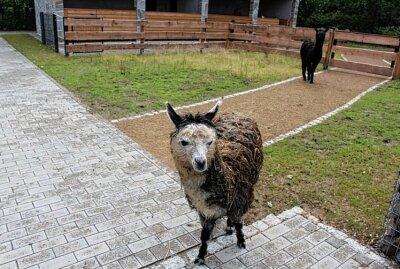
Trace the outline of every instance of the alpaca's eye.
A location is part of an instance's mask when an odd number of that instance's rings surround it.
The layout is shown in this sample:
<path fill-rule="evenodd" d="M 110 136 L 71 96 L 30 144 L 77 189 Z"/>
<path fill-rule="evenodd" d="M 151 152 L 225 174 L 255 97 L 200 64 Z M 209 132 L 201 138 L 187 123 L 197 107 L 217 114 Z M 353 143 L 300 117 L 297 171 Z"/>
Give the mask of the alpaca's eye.
<path fill-rule="evenodd" d="M 186 146 L 189 145 L 189 142 L 188 142 L 184 140 L 183 140 L 180 142 L 182 146 Z"/>
<path fill-rule="evenodd" d="M 211 146 L 213 142 L 214 141 L 211 141 L 207 143 L 207 146 Z"/>

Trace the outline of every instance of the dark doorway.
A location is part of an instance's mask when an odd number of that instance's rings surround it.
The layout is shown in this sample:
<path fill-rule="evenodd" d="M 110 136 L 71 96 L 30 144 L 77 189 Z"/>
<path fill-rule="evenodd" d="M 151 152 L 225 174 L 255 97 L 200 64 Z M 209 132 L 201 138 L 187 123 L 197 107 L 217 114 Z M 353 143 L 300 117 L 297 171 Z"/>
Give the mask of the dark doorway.
<path fill-rule="evenodd" d="M 170 11 L 173 12 L 177 12 L 177 5 L 178 7 L 177 2 L 177 0 L 171 0 L 170 3 Z"/>

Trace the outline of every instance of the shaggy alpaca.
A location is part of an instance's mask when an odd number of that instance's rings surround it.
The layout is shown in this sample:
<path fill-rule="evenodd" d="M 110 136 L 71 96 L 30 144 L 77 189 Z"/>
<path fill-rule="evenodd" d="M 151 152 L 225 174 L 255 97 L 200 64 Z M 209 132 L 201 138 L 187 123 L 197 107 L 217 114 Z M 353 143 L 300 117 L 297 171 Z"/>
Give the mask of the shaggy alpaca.
<path fill-rule="evenodd" d="M 322 50 L 325 38 L 326 33 L 329 29 L 319 28 L 315 28 L 316 34 L 316 41 L 307 40 L 303 42 L 300 52 L 301 56 L 302 64 L 302 73 L 304 81 L 310 80 L 310 83 L 313 83 L 314 75 L 317 66 L 322 58 Z M 306 80 L 306 69 L 308 74 Z"/>
<path fill-rule="evenodd" d="M 242 231 L 243 223 L 243 217 L 250 207 L 253 200 L 253 188 L 259 176 L 263 161 L 261 134 L 256 124 L 252 119 L 240 117 L 234 113 L 224 114 L 213 121 L 221 103 L 220 100 L 208 113 L 195 115 L 189 114 L 182 116 L 178 115 L 171 106 L 167 104 L 168 114 L 176 129 L 171 135 L 171 152 L 183 186 L 189 204 L 198 211 L 202 227 L 201 238 L 201 246 L 195 263 L 203 264 L 205 255 L 207 251 L 207 244 L 217 219 L 227 215 L 227 234 L 233 233 L 232 227 L 236 228 L 237 244 L 239 248 L 245 248 L 245 239 Z"/>

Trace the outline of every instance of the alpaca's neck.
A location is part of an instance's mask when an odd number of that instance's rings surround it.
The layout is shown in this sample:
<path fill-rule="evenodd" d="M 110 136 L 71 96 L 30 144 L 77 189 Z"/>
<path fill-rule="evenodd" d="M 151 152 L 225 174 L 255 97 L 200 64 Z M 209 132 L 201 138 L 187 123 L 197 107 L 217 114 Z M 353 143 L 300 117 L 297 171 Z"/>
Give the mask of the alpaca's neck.
<path fill-rule="evenodd" d="M 314 48 L 319 51 L 322 50 L 323 45 L 324 43 L 324 39 L 316 39 L 315 47 Z"/>

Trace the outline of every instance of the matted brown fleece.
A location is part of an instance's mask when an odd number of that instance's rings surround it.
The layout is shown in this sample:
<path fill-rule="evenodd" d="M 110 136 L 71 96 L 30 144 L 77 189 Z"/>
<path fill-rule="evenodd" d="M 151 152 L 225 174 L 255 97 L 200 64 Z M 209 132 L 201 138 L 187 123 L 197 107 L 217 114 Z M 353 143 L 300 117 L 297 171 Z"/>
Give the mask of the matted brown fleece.
<path fill-rule="evenodd" d="M 220 112 L 236 112 L 251 118 L 257 122 L 264 142 L 296 128 L 343 105 L 356 96 L 370 87 L 386 79 L 379 76 L 363 74 L 341 70 L 330 70 L 315 76 L 314 84 L 310 84 L 299 79 L 263 90 L 224 100 Z M 175 170 L 170 151 L 169 136 L 174 127 L 165 113 L 152 116 L 147 116 L 133 120 L 122 121 L 114 124 L 121 130 L 166 165 Z M 177 110 L 179 114 L 190 112 L 206 112 L 215 104 L 206 104 L 183 110 Z"/>

